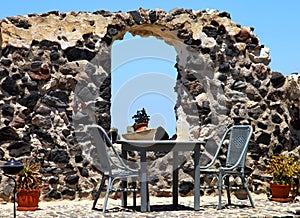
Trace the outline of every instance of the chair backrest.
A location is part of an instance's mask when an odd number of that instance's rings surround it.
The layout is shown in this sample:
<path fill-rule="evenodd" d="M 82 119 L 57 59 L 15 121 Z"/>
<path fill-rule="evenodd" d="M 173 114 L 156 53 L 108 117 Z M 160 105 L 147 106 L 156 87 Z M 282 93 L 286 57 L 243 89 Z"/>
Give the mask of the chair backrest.
<path fill-rule="evenodd" d="M 251 126 L 249 125 L 235 125 L 230 128 L 226 133 L 230 134 L 227 154 L 226 161 L 226 167 L 231 167 L 237 164 L 237 167 L 242 168 L 240 169 L 244 170 L 245 161 L 249 142 L 252 135 L 253 130 Z"/>
<path fill-rule="evenodd" d="M 110 146 L 110 141 L 105 131 L 101 126 L 95 125 L 89 125 L 88 127 L 87 125 L 87 130 L 89 133 L 91 137 L 92 143 L 93 143 L 96 150 L 97 156 L 97 160 L 93 160 L 96 162 L 95 164 L 97 168 L 102 171 L 102 172 L 111 174 L 112 167 L 111 163 L 110 156 L 107 150 L 107 146 Z"/>
<path fill-rule="evenodd" d="M 97 155 L 97 159 L 96 164 L 99 165 L 101 171 L 110 175 L 112 174 L 112 170 L 126 170 L 132 172 L 136 172 L 138 171 L 127 166 L 119 155 L 107 134 L 103 128 L 101 126 L 97 125 L 87 125 L 87 130 L 90 134 L 92 138 L 92 140 L 96 149 Z"/>

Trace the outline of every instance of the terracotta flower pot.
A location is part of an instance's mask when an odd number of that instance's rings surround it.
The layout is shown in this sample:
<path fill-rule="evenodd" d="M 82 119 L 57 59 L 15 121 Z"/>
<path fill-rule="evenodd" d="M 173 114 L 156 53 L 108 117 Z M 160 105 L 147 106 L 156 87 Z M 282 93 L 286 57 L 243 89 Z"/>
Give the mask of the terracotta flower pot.
<path fill-rule="evenodd" d="M 146 130 L 148 126 L 148 122 L 141 122 L 143 123 L 134 124 L 134 126 L 133 126 L 135 131 L 139 131 Z"/>
<path fill-rule="evenodd" d="M 18 202 L 17 210 L 22 211 L 33 211 L 38 209 L 38 206 L 40 194 L 40 190 L 31 190 L 19 189 L 17 195 L 17 204 Z"/>
<path fill-rule="evenodd" d="M 270 187 L 272 196 L 271 200 L 279 202 L 287 202 L 291 201 L 291 198 L 289 198 L 290 190 L 291 190 L 291 186 L 289 183 L 288 185 L 282 184 L 270 183 Z"/>

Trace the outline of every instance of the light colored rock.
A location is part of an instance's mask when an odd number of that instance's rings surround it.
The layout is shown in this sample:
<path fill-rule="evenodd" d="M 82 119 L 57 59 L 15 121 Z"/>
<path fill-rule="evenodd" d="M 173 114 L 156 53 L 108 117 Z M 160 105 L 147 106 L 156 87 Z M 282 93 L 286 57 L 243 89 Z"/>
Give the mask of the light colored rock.
<path fill-rule="evenodd" d="M 270 49 L 265 47 L 263 48 L 262 48 L 256 53 L 249 53 L 249 56 L 252 61 L 256 63 L 262 63 L 266 64 L 266 65 L 270 63 L 271 60 L 269 55 L 270 53 Z"/>
<path fill-rule="evenodd" d="M 2 44 L 2 48 L 7 45 L 11 45 L 17 47 L 24 47 L 29 48 L 33 40 L 41 41 L 43 40 L 56 41 L 60 43 L 63 49 L 66 49 L 68 47 L 75 46 L 78 39 L 84 34 L 92 33 L 96 35 L 103 36 L 105 35 L 107 26 L 110 18 L 107 18 L 102 16 L 84 12 L 71 12 L 66 14 L 64 18 L 62 16 L 57 16 L 53 14 L 49 14 L 48 16 L 34 16 L 30 17 L 24 16 L 17 16 L 21 19 L 28 20 L 29 25 L 32 25 L 28 29 L 18 28 L 7 19 L 4 20 L 1 25 Z"/>

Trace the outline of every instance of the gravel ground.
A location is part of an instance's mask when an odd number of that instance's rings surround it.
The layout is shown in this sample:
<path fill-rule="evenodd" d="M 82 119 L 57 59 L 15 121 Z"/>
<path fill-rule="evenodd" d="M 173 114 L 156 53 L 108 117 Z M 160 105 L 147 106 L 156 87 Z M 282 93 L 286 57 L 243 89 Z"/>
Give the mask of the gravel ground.
<path fill-rule="evenodd" d="M 101 211 L 103 203 L 103 198 L 99 199 L 97 206 L 98 210 L 91 210 L 93 200 L 66 200 L 46 202 L 40 201 L 38 210 L 34 211 L 17 211 L 17 218 L 30 217 L 41 217 L 45 218 L 52 217 L 57 217 L 61 218 L 66 217 L 87 217 L 129 217 L 133 218 L 138 217 L 149 218 L 160 217 L 158 218 L 169 217 L 213 217 L 253 217 L 300 217 L 300 202 L 281 203 L 270 201 L 264 193 L 259 195 L 251 194 L 255 203 L 255 208 L 250 207 L 250 202 L 247 200 L 237 200 L 233 195 L 232 199 L 233 205 L 227 206 L 221 210 L 217 210 L 217 197 L 205 196 L 201 197 L 201 211 L 193 211 L 193 196 L 187 197 L 180 197 L 179 200 L 180 205 L 176 210 L 172 208 L 172 198 L 156 197 L 151 196 L 150 200 L 151 204 L 151 212 L 142 213 L 131 208 L 125 209 L 119 206 L 122 204 L 120 199 L 115 200 L 110 198 L 108 202 L 108 212 L 104 214 Z M 0 203 L 0 217 L 2 218 L 13 217 L 13 203 Z M 132 199 L 128 199 L 129 205 L 132 201 Z M 137 201 L 138 205 L 140 203 L 138 199 Z"/>

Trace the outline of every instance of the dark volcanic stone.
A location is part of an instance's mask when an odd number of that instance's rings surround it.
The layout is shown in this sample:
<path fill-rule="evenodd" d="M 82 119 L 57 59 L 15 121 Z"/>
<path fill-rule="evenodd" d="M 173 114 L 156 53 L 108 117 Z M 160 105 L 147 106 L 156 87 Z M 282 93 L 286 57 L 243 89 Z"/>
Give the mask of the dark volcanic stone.
<path fill-rule="evenodd" d="M 77 153 L 75 156 L 75 162 L 78 163 L 82 161 L 83 161 L 84 158 L 83 157 L 81 153 Z"/>
<path fill-rule="evenodd" d="M 103 10 L 99 10 L 94 12 L 93 13 L 93 14 L 97 14 L 101 15 L 105 17 L 109 17 L 113 15 L 112 14 L 110 11 Z"/>
<path fill-rule="evenodd" d="M 7 67 L 9 67 L 12 63 L 12 61 L 10 59 L 6 58 L 5 58 L 1 60 L 1 64 Z"/>
<path fill-rule="evenodd" d="M 2 82 L 1 87 L 1 88 L 9 94 L 15 96 L 13 95 L 18 95 L 19 93 L 19 87 L 16 81 L 10 77 L 9 76 Z"/>
<path fill-rule="evenodd" d="M 8 17 L 7 19 L 13 24 L 17 27 L 20 28 L 29 29 L 27 28 L 31 27 L 31 23 L 30 25 L 27 19 L 23 19 L 22 17 Z"/>
<path fill-rule="evenodd" d="M 56 148 L 51 151 L 49 159 L 50 161 L 54 161 L 56 163 L 68 163 L 70 158 L 67 152 L 67 150 L 63 149 L 58 149 Z"/>
<path fill-rule="evenodd" d="M 94 42 L 90 41 L 86 43 L 85 42 L 85 46 L 90 49 L 93 50 L 94 50 L 96 46 Z"/>
<path fill-rule="evenodd" d="M 282 144 L 278 144 L 278 146 L 277 144 L 273 150 L 273 154 L 275 155 L 279 155 L 282 151 L 284 147 L 283 148 Z"/>
<path fill-rule="evenodd" d="M 106 34 L 102 39 L 102 41 L 106 42 L 107 45 L 111 45 L 112 41 L 112 36 L 110 34 Z"/>
<path fill-rule="evenodd" d="M 20 141 L 14 141 L 16 142 L 12 142 L 7 148 L 9 151 L 10 156 L 14 157 L 18 157 L 26 155 L 30 155 L 32 148 L 30 144 L 26 142 Z"/>
<path fill-rule="evenodd" d="M 70 47 L 65 50 L 65 53 L 68 60 L 68 61 L 72 62 L 70 61 L 86 60 L 90 61 L 95 57 L 96 53 L 88 50 L 87 49 L 83 49 L 74 47 Z"/>
<path fill-rule="evenodd" d="M 179 188 L 179 193 L 185 195 L 186 195 L 191 191 L 194 189 L 194 184 L 191 182 L 184 181 L 180 181 Z"/>
<path fill-rule="evenodd" d="M 272 117 L 272 122 L 278 124 L 279 124 L 283 121 L 282 120 L 278 114 L 273 114 Z"/>
<path fill-rule="evenodd" d="M 300 118 L 294 117 L 293 117 L 290 122 L 291 126 L 296 130 L 300 130 Z"/>
<path fill-rule="evenodd" d="M 231 44 L 229 44 L 226 49 L 226 55 L 233 57 L 237 57 L 240 53 L 240 51 L 235 47 Z"/>
<path fill-rule="evenodd" d="M 256 143 L 262 143 L 260 144 L 270 145 L 271 139 L 271 135 L 267 133 L 263 132 L 257 137 Z"/>
<path fill-rule="evenodd" d="M 5 154 L 5 153 L 0 147 L 0 160 L 2 160 Z"/>
<path fill-rule="evenodd" d="M 118 29 L 114 26 L 109 26 L 108 29 L 108 33 L 113 36 L 117 35 L 118 33 Z"/>
<path fill-rule="evenodd" d="M 20 140 L 19 136 L 13 128 L 9 127 L 4 127 L 0 129 L 0 142 L 9 141 L 16 141 Z"/>
<path fill-rule="evenodd" d="M 20 104 L 29 108 L 32 110 L 33 108 L 36 104 L 40 97 L 40 94 L 38 92 L 34 91 L 32 92 L 28 95 L 27 95 L 21 99 L 19 101 Z"/>
<path fill-rule="evenodd" d="M 50 59 L 51 61 L 55 61 L 59 59 L 60 57 L 60 56 L 59 52 L 55 51 L 51 51 L 50 55 Z"/>
<path fill-rule="evenodd" d="M 48 182 L 50 183 L 48 184 L 57 184 L 59 182 L 59 178 L 55 176 L 54 176 L 50 178 Z"/>
<path fill-rule="evenodd" d="M 261 81 L 259 80 L 257 80 L 253 82 L 253 86 L 258 89 L 261 85 Z"/>
<path fill-rule="evenodd" d="M 34 71 L 39 71 L 41 67 L 42 63 L 42 61 L 36 60 L 37 61 L 32 61 L 31 64 L 31 70 Z"/>
<path fill-rule="evenodd" d="M 218 35 L 221 35 L 226 33 L 227 32 L 225 27 L 222 25 L 221 24 L 218 28 Z"/>
<path fill-rule="evenodd" d="M 196 39 L 190 38 L 184 41 L 184 43 L 188 45 L 199 46 L 200 46 L 202 42 L 201 41 L 200 39 L 194 40 Z"/>
<path fill-rule="evenodd" d="M 8 76 L 9 75 L 9 71 L 6 69 L 0 69 L 0 79 L 1 79 Z"/>
<path fill-rule="evenodd" d="M 274 88 L 280 88 L 284 84 L 286 79 L 284 75 L 279 72 L 272 72 L 271 82 L 272 82 Z"/>
<path fill-rule="evenodd" d="M 141 16 L 140 12 L 136 10 L 137 11 L 131 11 L 129 12 L 134 20 L 136 24 L 143 24 L 145 22 L 143 18 Z"/>
<path fill-rule="evenodd" d="M 28 81 L 30 82 L 25 82 L 24 84 L 27 88 L 29 91 L 37 91 L 38 89 L 38 83 L 35 81 Z"/>
<path fill-rule="evenodd" d="M 268 126 L 268 125 L 261 122 L 258 122 L 257 126 L 261 129 L 266 130 Z"/>
<path fill-rule="evenodd" d="M 80 167 L 78 167 L 79 171 L 81 176 L 86 177 L 90 176 L 89 175 L 89 172 L 86 168 Z"/>
<path fill-rule="evenodd" d="M 64 180 L 65 180 L 65 182 L 71 185 L 77 184 L 79 180 L 79 176 L 76 174 L 72 175 L 66 176 Z"/>
<path fill-rule="evenodd" d="M 218 34 L 218 29 L 214 27 L 206 26 L 204 26 L 202 31 L 209 37 L 211 37 L 216 38 Z"/>
<path fill-rule="evenodd" d="M 64 103 L 67 103 L 65 104 L 69 103 L 69 92 L 67 91 L 62 91 L 56 90 L 58 91 L 53 91 L 49 94 L 52 96 L 57 98 Z"/>
<path fill-rule="evenodd" d="M 157 19 L 157 15 L 156 11 L 151 10 L 149 13 L 149 16 L 151 23 L 155 23 Z"/>
<path fill-rule="evenodd" d="M 75 196 L 76 193 L 74 189 L 71 189 L 67 187 L 63 187 L 61 193 L 62 195 Z"/>
<path fill-rule="evenodd" d="M 222 12 L 220 12 L 219 15 L 221 17 L 226 17 L 230 19 L 231 19 L 231 17 L 229 13 L 224 11 Z"/>
<path fill-rule="evenodd" d="M 46 193 L 45 197 L 47 198 L 60 199 L 62 197 L 60 191 L 59 193 L 56 189 L 52 189 L 52 190 L 47 193 Z"/>
<path fill-rule="evenodd" d="M 45 143 L 47 142 L 48 143 L 53 144 L 54 142 L 51 135 L 49 134 L 47 130 L 40 128 L 36 128 L 38 129 L 33 129 L 32 132 L 33 133 L 37 135 L 39 139 Z"/>
<path fill-rule="evenodd" d="M 10 105 L 6 104 L 2 106 L 2 115 L 4 116 L 8 116 L 13 117 L 14 113 L 14 107 L 13 107 Z"/>
<path fill-rule="evenodd" d="M 219 71 L 223 73 L 225 73 L 229 71 L 230 69 L 230 64 L 226 62 L 225 63 L 221 63 L 219 66 Z"/>
<path fill-rule="evenodd" d="M 225 82 L 227 79 L 227 75 L 224 73 L 220 73 L 218 76 L 218 78 L 220 81 Z"/>
<path fill-rule="evenodd" d="M 58 98 L 54 96 L 46 95 L 44 95 L 41 100 L 44 103 L 49 106 L 54 107 L 68 107 L 68 104 L 62 101 Z"/>

